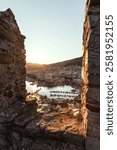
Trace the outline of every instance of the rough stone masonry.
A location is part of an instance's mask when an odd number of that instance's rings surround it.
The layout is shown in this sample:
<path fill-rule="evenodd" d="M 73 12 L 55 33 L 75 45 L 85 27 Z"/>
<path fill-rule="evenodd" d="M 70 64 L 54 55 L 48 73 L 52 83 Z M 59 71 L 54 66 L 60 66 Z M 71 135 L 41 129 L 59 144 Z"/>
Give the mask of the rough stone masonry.
<path fill-rule="evenodd" d="M 53 125 L 57 119 L 56 120 L 56 115 L 47 114 L 43 115 L 37 111 L 37 105 L 36 101 L 27 101 L 25 97 L 26 96 L 25 83 L 26 78 L 25 61 L 25 56 L 24 41 L 25 37 L 21 34 L 14 16 L 11 10 L 9 9 L 3 12 L 0 12 L 0 150 L 61 150 L 84 150 L 84 135 L 80 135 L 69 132 L 65 126 L 59 128 L 60 122 L 56 125 Z M 51 126 L 48 125 L 52 122 Z"/>
<path fill-rule="evenodd" d="M 86 131 L 86 149 L 89 150 L 99 150 L 100 144 L 99 145 L 100 133 L 100 0 L 87 0 L 85 12 L 84 30 L 83 39 L 83 52 L 82 71 L 82 92 L 81 96 L 82 104 L 82 113 L 84 118 L 84 122 Z"/>
<path fill-rule="evenodd" d="M 86 12 L 84 26 L 83 44 L 84 48 L 83 56 L 82 79 L 83 86 L 82 87 L 82 114 L 86 132 L 86 140 L 84 135 L 77 135 L 64 131 L 55 132 L 48 130 L 41 115 L 36 112 L 37 104 L 34 102 L 26 102 L 25 99 L 26 94 L 25 85 L 26 74 L 25 65 L 25 56 L 24 41 L 25 37 L 21 34 L 18 27 L 13 14 L 11 10 L 9 9 L 3 12 L 0 12 L 0 150 L 72 150 L 99 150 L 99 119 L 100 121 L 99 110 L 100 106 L 99 105 L 100 86 L 99 79 L 100 74 L 99 70 L 100 66 L 99 56 L 100 52 L 100 28 L 100 4 L 99 0 L 87 0 L 86 7 Z M 54 116 L 44 116 L 46 120 L 50 119 Z"/>
<path fill-rule="evenodd" d="M 9 8 L 8 10 L 4 12 L 0 12 L 0 108 L 2 107 L 6 108 L 15 101 L 19 99 L 24 99 L 25 97 L 26 89 L 25 91 L 25 86 L 26 72 L 25 65 L 26 61 L 25 60 L 25 56 L 24 41 L 25 37 L 22 35 L 21 34 L 15 20 L 15 18 L 11 10 Z"/>

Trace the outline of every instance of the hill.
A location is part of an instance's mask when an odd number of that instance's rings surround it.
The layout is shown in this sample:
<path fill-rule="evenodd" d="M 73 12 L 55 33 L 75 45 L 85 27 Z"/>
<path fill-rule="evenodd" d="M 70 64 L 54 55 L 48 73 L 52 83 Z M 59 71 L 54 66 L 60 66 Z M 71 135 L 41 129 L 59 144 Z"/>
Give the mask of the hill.
<path fill-rule="evenodd" d="M 26 65 L 26 69 L 29 70 L 36 70 L 46 67 L 54 67 L 65 66 L 65 67 L 70 65 L 74 65 L 77 64 L 79 66 L 83 65 L 82 64 L 82 57 L 78 57 L 80 58 L 76 58 L 64 61 L 50 64 L 43 64 L 31 63 L 27 63 Z"/>

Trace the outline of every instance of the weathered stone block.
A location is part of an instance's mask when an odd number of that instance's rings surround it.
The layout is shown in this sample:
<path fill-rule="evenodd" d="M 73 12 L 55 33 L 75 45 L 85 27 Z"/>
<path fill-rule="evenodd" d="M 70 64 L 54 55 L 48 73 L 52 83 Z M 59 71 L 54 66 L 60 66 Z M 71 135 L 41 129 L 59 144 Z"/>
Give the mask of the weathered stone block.
<path fill-rule="evenodd" d="M 89 76 L 89 86 L 98 86 L 99 88 L 100 84 L 100 75 L 99 74 L 91 73 Z"/>
<path fill-rule="evenodd" d="M 86 150 L 100 150 L 100 142 L 99 138 L 95 138 L 87 136 L 86 139 L 86 143 L 85 144 Z"/>
<path fill-rule="evenodd" d="M 100 137 L 100 114 L 98 113 L 93 112 L 88 110 L 87 121 L 87 135 L 93 137 Z"/>
<path fill-rule="evenodd" d="M 86 140 L 85 147 L 86 145 L 86 150 L 99 150 L 100 148 L 100 143 L 99 139 L 100 135 L 100 0 L 87 0 L 86 7 L 85 11 L 86 11 L 85 19 L 84 24 L 83 43 L 83 53 L 82 81 L 82 90 L 81 94 L 82 106 L 82 110 L 84 110 L 84 112 L 82 113 L 84 120 L 84 124 L 86 124 L 86 136 L 87 134 Z M 86 115 L 87 113 L 87 117 Z"/>
<path fill-rule="evenodd" d="M 87 110 L 89 110 L 93 112 L 99 113 L 100 111 L 100 107 L 95 104 L 93 104 L 86 102 L 86 106 Z"/>
<path fill-rule="evenodd" d="M 13 63 L 13 57 L 9 55 L 4 53 L 0 53 L 0 64 L 9 64 Z"/>
<path fill-rule="evenodd" d="M 94 28 L 97 24 L 97 23 L 99 20 L 99 16 L 95 15 L 89 15 L 89 21 L 91 28 Z"/>
<path fill-rule="evenodd" d="M 86 94 L 87 98 L 87 102 L 93 104 L 97 105 L 97 103 L 99 108 L 100 100 L 100 88 L 94 87 L 90 87 L 89 86 L 88 91 Z"/>
<path fill-rule="evenodd" d="M 93 5 L 93 6 L 100 5 L 100 0 L 87 0 L 87 5 L 89 5 L 89 7 Z"/>

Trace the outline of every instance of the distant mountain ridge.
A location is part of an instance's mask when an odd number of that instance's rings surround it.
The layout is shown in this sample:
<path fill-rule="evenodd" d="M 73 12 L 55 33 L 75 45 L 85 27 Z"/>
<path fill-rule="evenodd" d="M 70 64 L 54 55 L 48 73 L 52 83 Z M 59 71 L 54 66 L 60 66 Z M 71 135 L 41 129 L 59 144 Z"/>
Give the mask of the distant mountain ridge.
<path fill-rule="evenodd" d="M 80 58 L 76 58 L 64 61 L 50 64 L 43 64 L 31 63 L 27 63 L 26 65 L 26 69 L 29 70 L 35 70 L 39 69 L 43 67 L 55 67 L 64 66 L 75 65 L 76 64 L 80 66 L 82 65 L 82 57 L 78 57 Z"/>
<path fill-rule="evenodd" d="M 81 65 L 82 63 L 82 57 L 78 57 L 80 58 L 76 58 L 64 61 L 51 64 L 48 64 L 48 66 L 62 66 L 73 65 L 78 64 L 76 65 Z"/>

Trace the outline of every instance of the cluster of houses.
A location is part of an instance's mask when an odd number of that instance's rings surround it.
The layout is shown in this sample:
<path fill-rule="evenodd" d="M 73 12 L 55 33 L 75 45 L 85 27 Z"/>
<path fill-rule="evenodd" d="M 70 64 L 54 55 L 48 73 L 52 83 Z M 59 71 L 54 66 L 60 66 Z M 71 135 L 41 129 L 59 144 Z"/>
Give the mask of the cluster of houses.
<path fill-rule="evenodd" d="M 28 76 L 32 77 L 37 80 L 39 85 L 51 87 L 53 86 L 70 85 L 74 87 L 76 87 L 81 84 L 81 66 L 80 66 L 76 64 L 75 65 L 59 66 L 53 67 L 55 66 L 45 67 L 38 70 L 33 70 L 35 71 L 28 72 Z"/>

